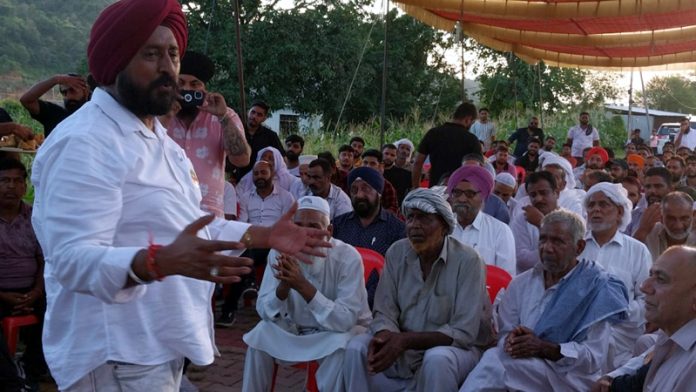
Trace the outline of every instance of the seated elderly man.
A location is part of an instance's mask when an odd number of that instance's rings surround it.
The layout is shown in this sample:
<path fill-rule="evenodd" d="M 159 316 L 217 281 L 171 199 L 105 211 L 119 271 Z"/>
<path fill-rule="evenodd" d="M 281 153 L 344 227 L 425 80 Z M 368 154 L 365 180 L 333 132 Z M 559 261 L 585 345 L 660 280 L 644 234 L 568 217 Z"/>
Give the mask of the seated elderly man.
<path fill-rule="evenodd" d="M 645 242 L 651 254 L 654 262 L 668 247 L 679 245 L 696 246 L 696 233 L 693 229 L 693 199 L 688 194 L 678 191 L 667 194 L 662 200 L 660 204 L 660 222 L 654 225 L 652 229 L 647 236 Z"/>
<path fill-rule="evenodd" d="M 386 253 L 386 264 L 375 296 L 374 317 L 369 333 L 354 337 L 346 347 L 344 375 L 346 391 L 385 391 L 389 390 L 446 391 L 456 390 L 479 359 L 481 351 L 476 347 L 486 345 L 491 338 L 490 317 L 484 316 L 484 306 L 490 303 L 486 295 L 484 264 L 475 252 L 449 236 L 457 222 L 450 207 L 440 193 L 433 190 L 420 188 L 412 191 L 406 196 L 402 208 L 406 217 L 407 237 L 395 243 Z"/>
<path fill-rule="evenodd" d="M 459 391 L 490 391 L 495 390 L 540 391 L 556 390 L 561 391 L 587 390 L 606 367 L 606 349 L 611 340 L 611 322 L 624 318 L 628 307 L 626 287 L 593 262 L 577 260 L 585 247 L 583 222 L 577 214 L 560 209 L 549 214 L 542 221 L 539 238 L 540 263 L 512 280 L 498 308 L 500 339 L 496 347 L 488 350 Z"/>
<path fill-rule="evenodd" d="M 513 276 L 516 274 L 516 266 L 515 241 L 511 230 L 507 225 L 482 212 L 483 203 L 491 194 L 493 187 L 493 177 L 487 170 L 477 166 L 462 166 L 453 173 L 449 178 L 447 189 L 448 200 L 457 218 L 457 223 L 452 236 L 464 244 L 474 248 L 486 264 L 497 266 L 505 270 Z"/>
<path fill-rule="evenodd" d="M 586 246 L 579 259 L 594 261 L 623 282 L 627 289 L 629 296 L 628 321 L 612 326 L 613 344 L 609 347 L 610 367 L 617 368 L 631 358 L 636 341 L 644 331 L 644 296 L 640 289 L 640 285 L 647 278 L 652 261 L 650 253 L 644 244 L 623 233 L 630 222 L 632 205 L 627 196 L 627 192 L 620 184 L 600 183 L 589 189 L 584 202 L 588 217 L 588 232 L 585 236 Z"/>
<path fill-rule="evenodd" d="M 676 246 L 669 249 L 659 257 L 651 269 L 649 278 L 645 280 L 641 288 L 645 295 L 645 318 L 659 329 L 656 345 L 640 356 L 633 358 L 624 366 L 601 378 L 593 387 L 592 392 L 607 391 L 630 391 L 634 390 L 653 391 L 693 391 L 696 384 L 696 306 L 696 247 Z"/>
<path fill-rule="evenodd" d="M 316 375 L 317 384 L 321 391 L 343 391 L 342 378 L 344 349 L 351 336 L 364 331 L 372 317 L 367 302 L 362 261 L 357 251 L 351 246 L 333 238 L 329 240 L 333 247 L 328 250 L 326 257 L 313 257 L 313 264 L 308 264 L 274 250 L 270 252 L 257 303 L 257 311 L 262 320 L 243 339 L 249 347 L 246 354 L 242 391 L 267 391 L 272 377 L 274 361 L 289 362 L 319 361 L 320 365 Z M 298 201 L 299 206 L 294 218 L 296 225 L 332 231 L 329 221 L 330 208 L 327 201 L 319 197 L 305 196 Z"/>

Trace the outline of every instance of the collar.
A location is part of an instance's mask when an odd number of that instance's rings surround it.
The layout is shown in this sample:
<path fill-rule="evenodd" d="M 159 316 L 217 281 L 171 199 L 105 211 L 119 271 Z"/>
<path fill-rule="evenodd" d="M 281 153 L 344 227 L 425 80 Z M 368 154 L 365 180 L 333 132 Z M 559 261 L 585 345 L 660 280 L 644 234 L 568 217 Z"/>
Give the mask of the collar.
<path fill-rule="evenodd" d="M 542 261 L 538 261 L 533 267 L 534 273 L 538 278 L 542 280 L 542 287 L 544 284 L 544 271 Z M 574 267 L 555 284 L 547 289 L 551 289 L 556 287 L 562 282 L 570 278 L 574 272 L 578 269 L 577 267 L 585 261 L 579 260 L 578 261 L 575 267 Z"/>
<path fill-rule="evenodd" d="M 480 232 L 482 228 L 484 223 L 483 220 L 485 219 L 482 215 L 484 214 L 482 210 L 483 209 L 481 209 L 471 224 L 466 227 L 462 227 L 460 223 L 457 220 L 457 226 L 464 230 L 468 227 L 472 227 L 474 229 Z"/>
<path fill-rule="evenodd" d="M 440 261 L 446 264 L 447 262 L 448 253 L 447 251 L 449 243 L 449 239 L 450 235 L 446 235 L 443 244 L 442 249 L 438 257 L 433 264 L 433 266 Z M 419 261 L 419 257 L 409 242 L 408 241 L 409 251 L 409 255 L 412 257 L 407 257 L 407 259 L 414 263 Z"/>
<path fill-rule="evenodd" d="M 617 228 L 617 230 L 614 235 L 605 245 L 612 243 L 615 243 L 622 247 L 624 247 L 625 243 L 625 235 L 622 233 Z M 590 240 L 596 244 L 599 247 L 597 240 L 596 240 L 592 231 L 588 231 L 588 232 L 585 237 L 585 240 Z"/>
<path fill-rule="evenodd" d="M 267 197 L 274 195 L 278 195 L 279 194 L 279 190 L 277 185 L 275 184 L 273 184 L 273 188 L 271 193 Z M 254 186 L 252 193 L 254 195 L 257 197 L 261 197 L 257 192 L 256 186 L 255 188 Z"/>
<path fill-rule="evenodd" d="M 23 217 L 27 219 L 31 220 L 32 210 L 32 206 L 26 203 L 22 200 L 20 200 L 19 211 L 17 215 L 12 220 L 8 221 L 0 217 L 0 221 L 4 222 L 8 224 L 12 223 L 18 217 Z"/>
<path fill-rule="evenodd" d="M 696 343 L 696 319 L 693 319 L 684 325 L 669 338 L 682 348 L 685 351 L 689 351 Z"/>
<path fill-rule="evenodd" d="M 101 109 L 106 116 L 113 120 L 115 126 L 121 131 L 124 136 L 132 132 L 140 132 L 145 138 L 157 138 L 161 140 L 166 136 L 166 130 L 161 124 L 156 116 L 154 118 L 154 133 L 149 129 L 145 125 L 141 120 L 117 101 L 107 92 L 101 88 L 97 88 L 94 92 L 89 102 L 93 103 Z"/>

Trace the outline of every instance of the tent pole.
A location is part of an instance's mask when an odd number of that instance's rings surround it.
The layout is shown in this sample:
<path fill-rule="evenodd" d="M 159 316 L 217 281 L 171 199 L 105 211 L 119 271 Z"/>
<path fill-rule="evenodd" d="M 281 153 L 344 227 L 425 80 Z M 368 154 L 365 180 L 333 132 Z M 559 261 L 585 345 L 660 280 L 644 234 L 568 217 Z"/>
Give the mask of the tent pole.
<path fill-rule="evenodd" d="M 384 35 L 383 58 L 382 90 L 380 109 L 380 148 L 385 142 L 386 120 L 386 105 L 387 91 L 388 51 L 387 38 L 388 22 L 389 0 L 386 0 L 386 7 L 384 15 Z"/>
<path fill-rule="evenodd" d="M 236 42 L 237 60 L 238 80 L 239 84 L 240 104 L 239 106 L 241 110 L 240 115 L 243 124 L 246 124 L 246 120 L 247 114 L 245 96 L 244 72 L 243 67 L 243 59 L 240 30 L 240 7 L 239 0 L 235 0 L 235 20 Z"/>
<path fill-rule="evenodd" d="M 631 126 L 632 114 L 632 109 L 633 99 L 632 95 L 633 89 L 632 90 L 633 84 L 633 80 L 634 72 L 632 68 L 630 76 L 630 83 L 628 92 L 629 94 L 628 115 L 627 124 L 627 142 L 630 141 L 631 132 L 632 124 Z M 647 112 L 646 115 L 647 117 Z"/>
<path fill-rule="evenodd" d="M 538 62 L 537 65 L 538 82 L 539 88 L 539 110 L 540 122 L 539 127 L 543 129 L 544 119 L 543 110 L 542 89 L 541 72 L 541 68 L 540 66 L 541 62 Z"/>
<path fill-rule="evenodd" d="M 641 83 L 641 88 L 642 92 L 643 102 L 645 109 L 645 115 L 646 123 L 648 131 L 652 133 L 651 125 L 650 124 L 649 109 L 647 101 L 646 93 L 645 92 L 645 87 L 642 72 L 642 68 L 639 68 L 639 72 Z"/>

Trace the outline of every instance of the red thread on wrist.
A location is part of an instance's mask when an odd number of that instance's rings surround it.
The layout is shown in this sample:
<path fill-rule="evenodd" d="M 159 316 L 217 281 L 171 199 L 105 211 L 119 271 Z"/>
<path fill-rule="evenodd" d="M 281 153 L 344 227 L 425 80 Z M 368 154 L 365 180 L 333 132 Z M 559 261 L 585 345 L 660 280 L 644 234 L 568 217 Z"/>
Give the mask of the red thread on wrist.
<path fill-rule="evenodd" d="M 161 272 L 161 271 L 155 260 L 156 253 L 162 248 L 162 245 L 156 244 L 153 243 L 152 235 L 150 233 L 149 245 L 147 249 L 146 268 L 150 276 L 154 279 L 158 281 L 162 281 L 165 277 Z"/>

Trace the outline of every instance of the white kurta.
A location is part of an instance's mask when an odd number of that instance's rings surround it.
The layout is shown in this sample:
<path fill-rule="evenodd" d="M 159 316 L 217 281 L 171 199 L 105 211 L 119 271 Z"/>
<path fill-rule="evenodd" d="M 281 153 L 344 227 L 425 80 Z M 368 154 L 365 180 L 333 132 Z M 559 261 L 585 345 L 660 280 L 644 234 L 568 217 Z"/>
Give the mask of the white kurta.
<path fill-rule="evenodd" d="M 212 283 L 172 275 L 160 282 L 123 289 L 134 254 L 148 246 L 149 236 L 158 244 L 170 244 L 186 226 L 206 213 L 200 210 L 201 195 L 193 167 L 183 150 L 169 137 L 156 119 L 154 132 L 103 90 L 97 89 L 88 103 L 58 126 L 37 153 L 32 172 L 35 195 L 32 222 L 45 256 L 45 285 L 47 296 L 47 308 L 43 332 L 44 352 L 52 374 L 62 391 L 108 360 L 145 365 L 158 365 L 184 356 L 201 365 L 212 363 L 215 352 L 213 322 L 210 300 L 214 287 Z M 199 237 L 238 241 L 249 225 L 217 219 L 198 233 Z"/>
<path fill-rule="evenodd" d="M 333 247 L 329 250 L 326 260 L 317 262 L 324 264 L 322 268 L 316 275 L 304 274 L 317 290 L 316 295 L 308 304 L 298 292 L 291 290 L 286 301 L 282 301 L 275 295 L 279 282 L 274 276 L 272 266 L 277 264 L 276 258 L 278 254 L 275 250 L 271 250 L 257 301 L 257 310 L 262 320 L 253 330 L 244 335 L 244 340 L 249 346 L 266 352 L 275 358 L 287 361 L 308 361 L 324 357 L 339 349 L 343 349 L 352 335 L 359 331 L 356 326 L 366 327 L 372 318 L 367 301 L 362 260 L 358 252 L 352 246 L 332 238 Z"/>
<path fill-rule="evenodd" d="M 595 261 L 607 271 L 622 281 L 627 289 L 629 299 L 628 320 L 612 326 L 612 333 L 614 340 L 610 354 L 609 371 L 622 365 L 632 357 L 636 340 L 643 334 L 645 321 L 644 314 L 644 295 L 639 286 L 647 279 L 652 261 L 649 251 L 644 244 L 624 234 L 617 231 L 613 238 L 602 246 L 598 245 L 591 232 L 586 237 L 586 247 L 578 259 Z"/>
<path fill-rule="evenodd" d="M 513 276 L 516 276 L 516 265 L 515 242 L 512 231 L 509 226 L 482 212 L 479 212 L 473 222 L 464 229 L 458 222 L 452 236 L 464 244 L 474 248 L 486 264 L 496 266 L 505 270 Z"/>
<path fill-rule="evenodd" d="M 517 272 L 518 274 L 526 271 L 532 267 L 540 261 L 538 246 L 539 238 L 539 228 L 527 222 L 523 212 L 515 215 L 510 224 L 510 228 L 515 239 L 516 261 Z"/>
<path fill-rule="evenodd" d="M 505 389 L 528 391 L 547 390 L 551 385 L 556 391 L 588 390 L 590 385 L 601 376 L 606 363 L 606 348 L 611 340 L 611 330 L 608 321 L 602 321 L 590 327 L 583 342 L 569 342 L 560 344 L 562 358 L 556 362 L 537 358 L 513 359 L 503 351 L 504 341 L 511 330 L 520 325 L 533 329 L 558 288 L 558 283 L 545 290 L 543 269 L 539 263 L 533 268 L 515 277 L 508 287 L 498 309 L 498 321 L 500 330 L 498 346 L 488 350 L 466 380 L 460 391 L 475 391 Z M 563 279 L 572 278 L 574 268 Z"/>

